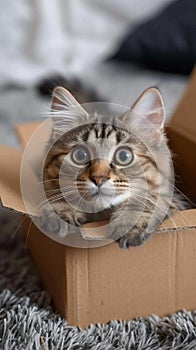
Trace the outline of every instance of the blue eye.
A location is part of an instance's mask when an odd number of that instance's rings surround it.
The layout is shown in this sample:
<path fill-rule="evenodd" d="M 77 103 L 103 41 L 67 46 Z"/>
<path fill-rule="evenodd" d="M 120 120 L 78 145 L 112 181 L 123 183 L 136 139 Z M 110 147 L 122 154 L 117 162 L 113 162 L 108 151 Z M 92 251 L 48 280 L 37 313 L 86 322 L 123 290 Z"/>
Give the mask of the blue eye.
<path fill-rule="evenodd" d="M 126 166 L 132 163 L 132 162 L 134 158 L 132 150 L 128 147 L 124 146 L 125 147 L 121 146 L 123 147 L 119 147 L 115 152 L 113 159 L 114 163 L 121 166 Z"/>
<path fill-rule="evenodd" d="M 75 148 L 74 148 L 71 153 L 71 158 L 74 163 L 78 165 L 83 165 L 87 163 L 90 159 L 90 153 L 87 147 L 83 146 L 79 146 Z"/>

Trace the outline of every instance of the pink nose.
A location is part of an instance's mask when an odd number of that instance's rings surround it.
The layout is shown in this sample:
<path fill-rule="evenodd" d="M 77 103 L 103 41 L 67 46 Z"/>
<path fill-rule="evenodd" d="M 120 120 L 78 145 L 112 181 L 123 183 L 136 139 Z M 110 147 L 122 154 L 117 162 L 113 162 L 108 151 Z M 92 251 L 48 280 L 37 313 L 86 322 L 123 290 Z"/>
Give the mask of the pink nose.
<path fill-rule="evenodd" d="M 108 180 L 108 178 L 100 176 L 91 176 L 90 179 L 96 186 L 101 186 L 104 182 Z"/>

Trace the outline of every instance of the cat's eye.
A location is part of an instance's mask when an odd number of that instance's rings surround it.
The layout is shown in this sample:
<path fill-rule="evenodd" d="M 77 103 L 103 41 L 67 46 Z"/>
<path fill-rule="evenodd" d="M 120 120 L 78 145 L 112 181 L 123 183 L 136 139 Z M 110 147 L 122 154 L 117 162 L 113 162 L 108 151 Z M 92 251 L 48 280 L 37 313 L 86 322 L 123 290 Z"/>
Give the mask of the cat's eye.
<path fill-rule="evenodd" d="M 71 152 L 71 158 L 74 163 L 78 165 L 83 165 L 90 161 L 90 153 L 87 147 L 83 146 L 76 146 Z"/>
<path fill-rule="evenodd" d="M 122 166 L 126 166 L 130 165 L 133 161 L 134 157 L 133 153 L 130 147 L 126 146 L 120 146 L 115 152 L 113 158 L 113 162 L 118 165 Z"/>

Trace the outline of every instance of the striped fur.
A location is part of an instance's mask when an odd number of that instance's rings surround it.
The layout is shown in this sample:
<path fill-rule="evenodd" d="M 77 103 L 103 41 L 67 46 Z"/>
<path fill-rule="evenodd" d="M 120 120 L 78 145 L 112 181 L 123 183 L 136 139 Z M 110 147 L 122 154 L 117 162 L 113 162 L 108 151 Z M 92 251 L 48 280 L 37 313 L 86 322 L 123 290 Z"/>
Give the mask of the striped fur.
<path fill-rule="evenodd" d="M 54 93 L 52 115 L 54 119 L 53 132 L 53 144 L 47 156 L 44 169 L 44 186 L 47 197 L 55 213 L 66 222 L 78 226 L 90 221 L 109 219 L 109 228 L 112 238 L 119 241 L 119 246 L 125 248 L 141 244 L 150 237 L 164 218 L 180 206 L 172 194 L 173 189 L 172 180 L 172 164 L 169 151 L 166 145 L 166 140 L 162 126 L 164 110 L 160 93 L 155 89 L 149 89 L 137 102 L 133 109 L 122 115 L 108 117 L 107 121 L 103 115 L 87 113 L 67 91 L 58 87 Z M 132 161 L 126 166 L 119 164 L 115 158 L 116 152 L 124 147 L 128 150 L 128 155 Z M 72 158 L 73 152 L 79 148 L 88 155 L 87 163 L 81 165 L 75 164 Z M 69 113 L 69 127 L 67 127 L 67 117 Z M 151 110 L 145 113 L 145 107 Z M 142 107 L 142 115 L 139 114 Z"/>

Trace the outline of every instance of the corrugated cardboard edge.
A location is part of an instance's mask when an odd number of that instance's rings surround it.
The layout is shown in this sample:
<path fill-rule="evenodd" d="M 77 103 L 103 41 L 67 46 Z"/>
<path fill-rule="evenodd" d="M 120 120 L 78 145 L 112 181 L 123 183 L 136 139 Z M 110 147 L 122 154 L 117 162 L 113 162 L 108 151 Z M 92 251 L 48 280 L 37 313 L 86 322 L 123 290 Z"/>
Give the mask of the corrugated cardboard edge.
<path fill-rule="evenodd" d="M 162 232 L 175 231 L 187 229 L 196 228 L 196 210 L 194 209 L 190 209 L 186 210 L 180 211 L 175 212 L 172 216 L 164 220 L 164 221 L 158 229 L 157 232 Z"/>

